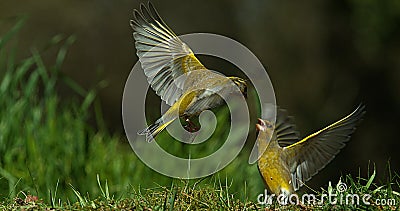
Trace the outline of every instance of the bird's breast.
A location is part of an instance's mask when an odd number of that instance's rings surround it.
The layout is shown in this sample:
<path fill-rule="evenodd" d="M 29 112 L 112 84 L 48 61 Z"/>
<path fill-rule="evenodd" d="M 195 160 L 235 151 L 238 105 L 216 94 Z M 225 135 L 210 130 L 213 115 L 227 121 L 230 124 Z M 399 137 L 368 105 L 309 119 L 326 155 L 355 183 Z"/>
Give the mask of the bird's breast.
<path fill-rule="evenodd" d="M 291 178 L 289 168 L 285 159 L 282 153 L 282 149 L 277 147 L 267 148 L 261 157 L 258 162 L 259 170 L 267 187 L 268 190 L 274 194 L 279 195 L 284 190 L 292 194 L 293 190 L 291 183 Z"/>

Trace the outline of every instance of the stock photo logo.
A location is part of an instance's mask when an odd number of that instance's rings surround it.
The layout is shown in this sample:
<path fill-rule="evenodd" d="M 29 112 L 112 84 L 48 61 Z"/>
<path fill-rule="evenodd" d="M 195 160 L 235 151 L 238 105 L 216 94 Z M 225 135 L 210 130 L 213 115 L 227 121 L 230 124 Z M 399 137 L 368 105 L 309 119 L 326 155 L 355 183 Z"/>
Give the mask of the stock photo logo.
<path fill-rule="evenodd" d="M 134 30 L 133 35 L 139 61 L 134 65 L 126 82 L 123 95 L 122 110 L 124 128 L 132 148 L 141 161 L 154 170 L 169 177 L 188 179 L 205 177 L 221 170 L 229 164 L 241 151 L 246 141 L 250 127 L 256 125 L 250 122 L 250 113 L 246 101 L 248 85 L 252 84 L 258 96 L 258 103 L 261 107 L 262 117 L 269 117 L 273 122 L 275 117 L 275 108 L 268 105 L 275 105 L 275 94 L 270 80 L 264 67 L 254 54 L 242 44 L 230 38 L 221 35 L 206 33 L 194 33 L 177 36 L 162 20 L 152 5 L 147 8 L 141 4 L 141 11 L 135 11 L 131 25 Z M 220 106 L 225 103 L 229 109 L 229 122 L 224 124 L 228 126 L 224 128 L 228 134 L 225 140 L 212 140 L 224 143 L 217 150 L 206 156 L 198 158 L 184 157 L 177 156 L 163 149 L 157 142 L 158 134 L 165 130 L 171 137 L 185 145 L 194 145 L 207 142 L 215 131 L 218 117 L 209 110 Z M 233 75 L 225 76 L 221 72 L 207 69 L 195 55 L 202 55 L 215 57 L 229 62 L 237 67 L 249 79 L 243 79 Z M 163 102 L 160 108 L 161 116 L 155 121 L 149 120 L 145 113 L 147 109 L 154 111 L 154 106 L 145 103 L 149 89 L 153 89 Z M 258 148 L 254 145 L 248 160 L 251 164 L 256 162 L 259 156 Z M 201 127 L 198 129 L 191 119 L 198 116 Z M 180 123 L 180 119 L 185 122 L 184 127 Z"/>
<path fill-rule="evenodd" d="M 360 194 L 348 192 L 348 187 L 346 183 L 339 181 L 336 185 L 336 189 L 332 188 L 331 182 L 329 182 L 328 191 L 319 195 L 306 193 L 301 195 L 301 196 L 295 193 L 288 194 L 282 193 L 277 195 L 273 193 L 269 193 L 267 189 L 264 190 L 264 193 L 259 194 L 257 198 L 258 204 L 263 205 L 271 205 L 275 201 L 280 205 L 296 205 L 301 204 L 304 206 L 306 205 L 321 206 L 327 203 L 331 205 L 337 205 L 356 206 L 363 205 L 396 206 L 396 199 L 392 198 L 373 198 L 371 194 Z"/>

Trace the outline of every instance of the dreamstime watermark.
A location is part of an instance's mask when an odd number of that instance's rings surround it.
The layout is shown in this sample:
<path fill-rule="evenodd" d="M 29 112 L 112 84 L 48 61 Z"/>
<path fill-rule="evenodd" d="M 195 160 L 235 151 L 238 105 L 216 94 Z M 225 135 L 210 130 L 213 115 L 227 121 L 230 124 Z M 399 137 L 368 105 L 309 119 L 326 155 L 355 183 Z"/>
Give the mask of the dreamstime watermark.
<path fill-rule="evenodd" d="M 147 166 L 160 173 L 171 177 L 189 179 L 198 178 L 210 175 L 226 167 L 239 153 L 243 147 L 246 141 L 249 127 L 253 127 L 249 117 L 249 111 L 246 101 L 242 95 L 236 97 L 220 95 L 226 103 L 230 111 L 230 128 L 226 127 L 229 132 L 226 140 L 219 140 L 224 143 L 219 149 L 207 156 L 193 159 L 177 157 L 166 151 L 154 141 L 149 143 L 145 141 L 145 137 L 136 135 L 138 131 L 144 128 L 147 124 L 145 103 L 148 89 L 150 88 L 140 62 L 137 62 L 132 69 L 125 85 L 122 104 L 122 113 L 124 128 L 130 144 L 133 150 L 136 154 Z M 241 70 L 249 79 L 247 83 L 253 85 L 258 97 L 261 108 L 261 117 L 270 119 L 274 123 L 276 111 L 274 105 L 276 104 L 274 91 L 268 75 L 264 67 L 254 54 L 242 44 L 230 38 L 220 35 L 205 33 L 195 33 L 178 36 L 180 39 L 187 44 L 196 55 L 203 55 L 216 57 L 229 62 Z M 185 130 L 177 121 L 166 128 L 172 137 L 183 144 L 198 144 L 207 141 L 214 132 L 217 119 L 213 113 L 209 111 L 205 111 L 200 114 L 199 120 L 201 127 L 192 141 L 193 134 Z M 249 158 L 249 164 L 258 161 L 259 155 L 256 145 L 253 148 Z M 211 72 L 217 77 L 225 76 L 218 72 Z M 191 71 L 181 77 L 190 77 Z M 165 110 L 166 105 L 162 103 L 161 110 Z M 174 83 L 179 80 L 175 79 Z"/>
<path fill-rule="evenodd" d="M 326 194 L 324 193 L 320 195 L 310 194 L 303 194 L 301 197 L 297 194 L 288 194 L 290 195 L 282 194 L 277 195 L 273 194 L 269 194 L 265 188 L 264 193 L 258 195 L 257 202 L 262 205 L 271 205 L 275 201 L 280 205 L 296 205 L 300 204 L 305 205 L 321 206 L 325 204 L 338 205 L 347 205 L 352 206 L 365 205 L 396 206 L 396 200 L 393 198 L 376 199 L 372 199 L 372 196 L 369 194 L 359 194 L 347 193 L 347 185 L 340 181 L 336 186 L 336 192 L 330 191 Z"/>

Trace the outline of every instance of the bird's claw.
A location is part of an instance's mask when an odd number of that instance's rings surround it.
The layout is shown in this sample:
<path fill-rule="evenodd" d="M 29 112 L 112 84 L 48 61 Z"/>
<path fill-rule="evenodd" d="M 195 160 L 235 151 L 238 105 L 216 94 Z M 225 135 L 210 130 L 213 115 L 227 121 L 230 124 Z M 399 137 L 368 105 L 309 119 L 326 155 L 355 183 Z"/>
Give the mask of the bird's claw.
<path fill-rule="evenodd" d="M 184 127 L 186 131 L 187 130 L 189 132 L 195 132 L 199 130 L 199 126 L 198 128 L 189 118 L 186 118 L 185 121 L 187 123 Z"/>

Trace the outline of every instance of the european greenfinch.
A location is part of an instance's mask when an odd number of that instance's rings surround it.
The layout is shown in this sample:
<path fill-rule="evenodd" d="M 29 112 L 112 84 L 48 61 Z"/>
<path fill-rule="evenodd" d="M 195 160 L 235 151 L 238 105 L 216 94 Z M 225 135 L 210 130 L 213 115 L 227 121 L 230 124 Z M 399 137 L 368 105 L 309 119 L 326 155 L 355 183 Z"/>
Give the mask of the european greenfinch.
<path fill-rule="evenodd" d="M 138 133 L 140 135 L 146 135 L 146 140 L 151 141 L 164 129 L 177 118 L 182 117 L 189 123 L 191 118 L 199 115 L 203 110 L 215 108 L 224 102 L 223 98 L 237 92 L 245 96 L 247 91 L 247 85 L 244 79 L 237 77 L 228 77 L 216 73 L 206 68 L 195 56 L 193 52 L 188 45 L 181 41 L 177 35 L 168 27 L 153 6 L 149 1 L 148 8 L 141 4 L 140 11 L 134 10 L 134 19 L 130 21 L 134 31 L 133 36 L 135 40 L 135 45 L 140 62 L 149 83 L 153 89 L 167 104 L 171 106 L 156 122 Z"/>
<path fill-rule="evenodd" d="M 365 106 L 361 104 L 352 113 L 336 122 L 302 139 L 299 139 L 299 133 L 297 132 L 292 118 L 288 116 L 286 111 L 281 109 L 277 111 L 276 123 L 274 124 L 266 120 L 259 119 L 256 128 L 259 132 L 257 140 L 259 153 L 261 156 L 258 162 L 258 168 L 268 191 L 276 195 L 284 194 L 289 195 L 295 192 L 307 181 L 327 165 L 339 152 L 343 148 L 365 113 Z"/>

